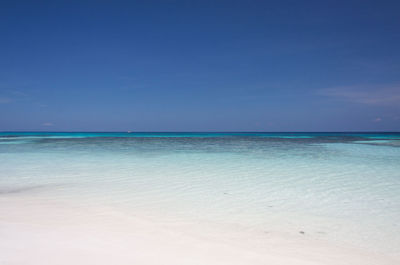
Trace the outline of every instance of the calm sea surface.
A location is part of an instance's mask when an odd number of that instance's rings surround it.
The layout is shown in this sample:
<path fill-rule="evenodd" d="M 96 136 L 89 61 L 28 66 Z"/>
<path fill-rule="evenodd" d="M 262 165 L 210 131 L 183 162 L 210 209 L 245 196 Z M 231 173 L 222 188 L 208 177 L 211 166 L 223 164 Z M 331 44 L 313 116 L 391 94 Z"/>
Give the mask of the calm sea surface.
<path fill-rule="evenodd" d="M 178 221 L 213 223 L 234 225 L 255 231 L 280 232 L 294 234 L 304 231 L 306 235 L 325 238 L 394 253 L 400 251 L 400 133 L 29 133 L 1 132 L 0 137 L 0 196 L 32 196 L 72 202 L 91 207 L 103 205 L 114 208 L 127 214 L 142 213 L 149 216 L 162 216 L 166 222 Z"/>

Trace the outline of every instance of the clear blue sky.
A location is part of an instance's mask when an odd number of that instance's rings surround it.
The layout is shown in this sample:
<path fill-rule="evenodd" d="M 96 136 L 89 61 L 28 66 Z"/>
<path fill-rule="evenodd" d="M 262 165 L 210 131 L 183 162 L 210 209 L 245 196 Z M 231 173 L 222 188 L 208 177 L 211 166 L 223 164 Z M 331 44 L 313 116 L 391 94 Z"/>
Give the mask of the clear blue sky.
<path fill-rule="evenodd" d="M 400 1 L 320 1 L 204 1 L 10 1 L 0 1 L 0 130 L 91 131 L 352 131 L 373 130 L 400 131 Z"/>

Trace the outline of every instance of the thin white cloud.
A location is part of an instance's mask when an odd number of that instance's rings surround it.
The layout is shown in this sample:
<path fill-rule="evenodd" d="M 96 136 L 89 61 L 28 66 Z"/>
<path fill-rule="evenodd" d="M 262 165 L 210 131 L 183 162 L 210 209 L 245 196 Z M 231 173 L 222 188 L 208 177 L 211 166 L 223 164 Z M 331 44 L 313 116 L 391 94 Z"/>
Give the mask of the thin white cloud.
<path fill-rule="evenodd" d="M 12 99 L 8 97 L 0 97 L 0 104 L 6 104 L 12 102 Z"/>
<path fill-rule="evenodd" d="M 16 90 L 12 90 L 10 93 L 15 96 L 18 97 L 28 97 L 30 96 L 26 93 L 22 91 Z"/>
<path fill-rule="evenodd" d="M 24 92 L 16 90 L 3 90 L 2 93 L 2 95 L 0 95 L 0 104 L 14 103 L 15 102 L 29 99 L 29 95 Z"/>
<path fill-rule="evenodd" d="M 53 123 L 49 122 L 46 122 L 41 125 L 45 126 L 53 126 Z"/>
<path fill-rule="evenodd" d="M 379 117 L 374 119 L 373 118 L 373 122 L 381 122 L 382 120 L 383 119 Z"/>
<path fill-rule="evenodd" d="M 338 99 L 352 102 L 357 103 L 371 105 L 396 105 L 400 106 L 400 84 L 395 86 L 349 86 L 328 88 L 324 89 L 318 90 L 318 94 L 320 95 L 337 98 Z"/>

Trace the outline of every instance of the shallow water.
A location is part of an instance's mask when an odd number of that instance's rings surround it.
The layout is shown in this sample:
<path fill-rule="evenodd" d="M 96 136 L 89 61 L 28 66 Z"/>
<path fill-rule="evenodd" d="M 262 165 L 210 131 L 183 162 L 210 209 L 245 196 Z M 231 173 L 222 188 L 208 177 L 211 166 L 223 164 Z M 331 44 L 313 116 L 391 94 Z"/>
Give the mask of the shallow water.
<path fill-rule="evenodd" d="M 297 234 L 301 231 L 308 236 L 319 237 L 338 242 L 343 242 L 388 253 L 400 253 L 400 134 L 392 133 L 185 133 L 24 133 L 2 132 L 0 136 L 0 196 L 12 196 L 29 195 L 76 203 L 90 207 L 105 205 L 127 214 L 140 214 L 160 218 L 166 222 L 198 222 L 235 225 L 261 232 L 277 231 L 290 234 Z"/>

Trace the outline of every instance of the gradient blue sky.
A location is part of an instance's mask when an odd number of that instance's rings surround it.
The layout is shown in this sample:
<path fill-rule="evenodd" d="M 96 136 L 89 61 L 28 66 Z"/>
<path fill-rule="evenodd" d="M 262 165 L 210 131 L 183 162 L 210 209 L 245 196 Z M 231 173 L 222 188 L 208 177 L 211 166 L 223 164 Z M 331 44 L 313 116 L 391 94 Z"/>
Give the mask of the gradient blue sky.
<path fill-rule="evenodd" d="M 0 131 L 21 130 L 70 131 L 342 131 L 400 131 L 400 1 L 232 1 L 12 1 L 2 0 L 0 4 Z"/>

